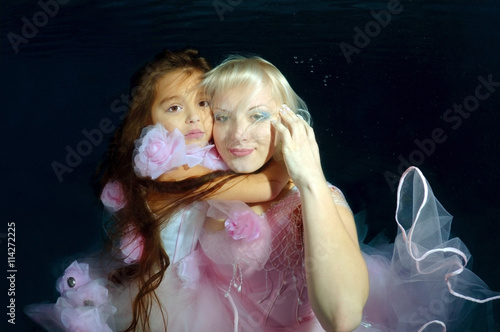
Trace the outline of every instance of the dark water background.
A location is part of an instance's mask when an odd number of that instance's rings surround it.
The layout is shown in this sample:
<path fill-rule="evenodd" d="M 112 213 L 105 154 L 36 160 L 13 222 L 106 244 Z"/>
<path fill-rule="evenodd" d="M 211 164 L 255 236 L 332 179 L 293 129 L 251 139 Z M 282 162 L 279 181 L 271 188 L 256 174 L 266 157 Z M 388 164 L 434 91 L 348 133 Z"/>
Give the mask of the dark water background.
<path fill-rule="evenodd" d="M 215 65 L 231 53 L 257 54 L 274 63 L 285 75 L 310 107 L 327 177 L 344 191 L 355 213 L 365 209 L 371 237 L 382 231 L 392 238 L 395 234 L 394 212 L 396 204 L 394 187 L 385 175 L 389 173 L 398 178 L 406 160 L 420 167 L 440 201 L 454 217 L 452 232 L 466 243 L 474 258 L 472 268 L 492 289 L 500 290 L 500 175 L 498 171 L 500 148 L 500 83 L 480 91 L 485 97 L 474 106 L 474 96 L 481 77 L 494 82 L 500 82 L 500 5 L 498 1 L 401 1 L 384 28 L 377 24 L 371 11 L 388 10 L 389 1 L 181 1 L 30 1 L 1 1 L 0 6 L 0 105 L 2 124 L 2 221 L 0 225 L 1 251 L 6 253 L 8 223 L 15 222 L 16 326 L 6 324 L 7 317 L 2 312 L 0 327 L 7 326 L 8 331 L 32 331 L 36 328 L 23 316 L 22 309 L 26 304 L 56 299 L 55 280 L 72 258 L 98 248 L 102 234 L 101 213 L 88 181 L 106 148 L 110 134 L 102 129 L 102 141 L 97 135 L 81 160 L 72 159 L 71 171 L 58 178 L 52 167 L 54 162 L 67 165 L 68 149 L 85 148 L 85 132 L 95 132 L 104 121 L 110 127 L 117 127 L 124 109 L 130 75 L 142 64 L 164 48 L 174 49 L 195 46 Z M 371 27 L 369 40 L 358 40 L 358 53 L 353 53 L 348 63 L 340 45 L 355 45 L 356 31 Z M 475 111 L 465 112 L 460 122 L 445 117 L 448 109 L 468 101 Z M 2 253 L 1 268 L 1 309 L 8 305 L 6 277 L 7 255 Z M 426 142 L 427 154 L 415 141 Z M 496 319 L 500 318 L 496 303 Z M 213 3 L 220 5 L 218 13 Z M 436 129 L 440 134 L 433 139 Z"/>

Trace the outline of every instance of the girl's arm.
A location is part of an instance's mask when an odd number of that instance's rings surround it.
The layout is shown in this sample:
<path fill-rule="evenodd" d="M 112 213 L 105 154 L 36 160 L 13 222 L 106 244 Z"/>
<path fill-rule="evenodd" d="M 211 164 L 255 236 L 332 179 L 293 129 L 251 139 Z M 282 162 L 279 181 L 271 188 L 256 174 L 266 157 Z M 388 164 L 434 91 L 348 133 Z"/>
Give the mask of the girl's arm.
<path fill-rule="evenodd" d="M 282 123 L 273 122 L 283 141 L 283 153 L 288 171 L 291 177 L 301 194 L 301 206 L 304 230 L 305 260 L 310 263 L 305 266 L 309 298 L 314 312 L 323 327 L 327 331 L 353 331 L 359 324 L 362 317 L 362 311 L 367 299 L 369 287 L 367 267 L 360 251 L 353 217 L 349 209 L 335 204 L 321 167 L 319 152 L 312 128 L 303 120 L 287 109 L 281 116 Z"/>
<path fill-rule="evenodd" d="M 247 174 L 240 175 L 236 178 L 229 181 L 211 195 L 210 198 L 224 200 L 239 200 L 248 203 L 253 203 L 264 202 L 275 199 L 288 182 L 289 178 L 284 162 L 271 159 L 259 173 Z M 198 177 L 214 171 L 201 165 L 198 165 L 191 168 L 181 167 L 163 174 L 159 178 L 160 181 L 177 181 L 186 179 L 190 177 Z"/>

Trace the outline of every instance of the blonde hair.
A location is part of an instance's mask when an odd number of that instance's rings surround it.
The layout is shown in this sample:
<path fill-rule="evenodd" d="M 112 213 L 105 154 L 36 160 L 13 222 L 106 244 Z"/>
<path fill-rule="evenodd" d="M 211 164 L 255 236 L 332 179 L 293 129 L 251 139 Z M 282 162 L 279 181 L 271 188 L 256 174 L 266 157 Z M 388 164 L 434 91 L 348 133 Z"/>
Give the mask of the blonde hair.
<path fill-rule="evenodd" d="M 263 87 L 265 84 L 271 88 L 271 93 L 273 98 L 279 105 L 284 104 L 288 105 L 295 113 L 300 114 L 309 124 L 311 120 L 310 114 L 305 103 L 294 91 L 284 76 L 274 65 L 260 57 L 255 56 L 247 57 L 239 55 L 231 55 L 224 60 L 220 65 L 205 74 L 205 78 L 201 84 L 207 94 L 212 97 L 217 94 L 239 86 L 258 86 Z"/>

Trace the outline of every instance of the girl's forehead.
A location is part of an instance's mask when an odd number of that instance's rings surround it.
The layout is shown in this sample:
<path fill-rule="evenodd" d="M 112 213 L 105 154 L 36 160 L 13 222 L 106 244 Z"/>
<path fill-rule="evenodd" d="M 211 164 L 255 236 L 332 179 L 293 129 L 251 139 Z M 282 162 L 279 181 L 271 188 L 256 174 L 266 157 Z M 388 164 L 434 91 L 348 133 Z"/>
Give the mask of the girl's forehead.
<path fill-rule="evenodd" d="M 191 72 L 186 72 L 180 69 L 166 74 L 156 83 L 157 90 L 162 91 L 170 91 L 176 93 L 190 93 L 198 91 L 200 82 L 202 77 L 202 73 L 197 71 Z"/>

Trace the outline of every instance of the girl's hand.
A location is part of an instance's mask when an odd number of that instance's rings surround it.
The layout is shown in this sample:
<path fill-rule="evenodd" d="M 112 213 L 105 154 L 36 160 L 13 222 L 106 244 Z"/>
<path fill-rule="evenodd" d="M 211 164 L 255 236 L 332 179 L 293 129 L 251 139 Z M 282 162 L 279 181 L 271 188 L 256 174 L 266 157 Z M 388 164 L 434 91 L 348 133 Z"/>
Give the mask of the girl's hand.
<path fill-rule="evenodd" d="M 325 180 L 321 166 L 319 150 L 315 137 L 313 129 L 308 125 L 304 119 L 296 114 L 287 106 L 283 105 L 282 109 L 280 109 L 280 116 L 281 122 L 271 121 L 278 133 L 278 141 L 282 143 L 282 151 L 288 173 L 299 189 L 317 180 L 324 182 Z"/>

